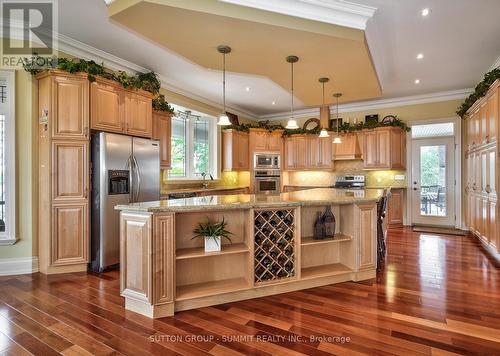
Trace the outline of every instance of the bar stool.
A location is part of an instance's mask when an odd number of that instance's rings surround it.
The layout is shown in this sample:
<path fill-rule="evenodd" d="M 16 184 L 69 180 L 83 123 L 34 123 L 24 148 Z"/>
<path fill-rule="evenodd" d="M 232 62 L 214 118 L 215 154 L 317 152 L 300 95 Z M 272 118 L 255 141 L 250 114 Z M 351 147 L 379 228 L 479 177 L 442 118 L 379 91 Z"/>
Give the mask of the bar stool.
<path fill-rule="evenodd" d="M 386 214 L 387 207 L 387 203 L 390 196 L 390 187 L 384 190 L 383 195 L 378 203 L 377 210 L 377 270 L 381 270 L 383 264 L 385 260 L 386 250 L 386 238 L 384 228 L 384 222 Z"/>

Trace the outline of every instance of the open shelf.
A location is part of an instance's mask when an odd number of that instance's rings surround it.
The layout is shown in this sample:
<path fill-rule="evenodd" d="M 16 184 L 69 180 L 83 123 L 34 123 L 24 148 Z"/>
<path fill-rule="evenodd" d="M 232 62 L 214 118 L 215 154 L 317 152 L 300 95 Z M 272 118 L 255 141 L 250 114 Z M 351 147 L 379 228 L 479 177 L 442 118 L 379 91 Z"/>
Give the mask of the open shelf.
<path fill-rule="evenodd" d="M 312 267 L 302 268 L 301 273 L 301 279 L 308 279 L 322 277 L 330 276 L 347 273 L 351 272 L 353 271 L 342 263 L 335 263 L 331 264 L 316 266 Z"/>
<path fill-rule="evenodd" d="M 338 234 L 334 236 L 336 237 L 328 237 L 324 239 L 320 240 L 313 239 L 315 238 L 313 237 L 302 237 L 301 245 L 304 246 L 320 244 L 333 243 L 349 241 L 353 240 L 352 239 L 352 237 L 346 235 Z"/>
<path fill-rule="evenodd" d="M 182 300 L 205 297 L 210 296 L 247 289 L 249 288 L 248 281 L 244 278 L 233 278 L 235 279 L 230 279 L 200 283 L 181 286 L 178 286 L 176 292 L 176 301 Z"/>
<path fill-rule="evenodd" d="M 234 244 L 223 244 L 221 252 L 210 252 L 206 253 L 204 250 L 204 247 L 184 248 L 176 250 L 176 258 L 177 260 L 193 258 L 211 257 L 216 256 L 232 254 L 246 253 L 250 251 L 248 247 L 245 243 L 236 243 Z"/>

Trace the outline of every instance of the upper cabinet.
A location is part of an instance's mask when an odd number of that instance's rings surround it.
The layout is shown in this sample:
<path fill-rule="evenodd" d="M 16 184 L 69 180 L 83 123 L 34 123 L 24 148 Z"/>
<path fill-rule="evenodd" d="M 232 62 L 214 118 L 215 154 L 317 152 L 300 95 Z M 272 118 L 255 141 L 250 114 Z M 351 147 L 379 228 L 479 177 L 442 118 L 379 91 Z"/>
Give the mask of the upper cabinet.
<path fill-rule="evenodd" d="M 331 138 L 320 138 L 316 136 L 304 135 L 294 135 L 285 138 L 284 170 L 288 171 L 307 170 L 332 170 L 334 166 L 332 158 L 332 142 Z"/>
<path fill-rule="evenodd" d="M 385 169 L 405 169 L 406 149 L 406 133 L 401 129 L 394 127 L 384 127 L 363 131 L 363 153 L 364 169 L 366 170 Z"/>
<path fill-rule="evenodd" d="M 223 154 L 222 152 L 223 168 L 224 171 L 247 171 L 250 169 L 249 144 L 249 133 L 239 131 L 231 129 L 227 130 L 223 130 L 222 135 L 222 140 Z"/>
<path fill-rule="evenodd" d="M 154 111 L 152 115 L 153 115 L 153 133 L 152 138 L 160 141 L 160 168 L 165 169 L 171 169 L 171 120 L 172 114 L 163 112 L 158 112 Z"/>
<path fill-rule="evenodd" d="M 277 130 L 270 132 L 266 129 L 256 128 L 250 128 L 250 152 L 269 151 L 277 152 L 282 150 L 282 130 Z"/>
<path fill-rule="evenodd" d="M 136 136 L 152 138 L 152 94 L 142 91 L 134 91 L 126 90 L 119 84 L 115 82 L 101 78 L 97 78 L 95 82 L 92 83 L 91 88 L 90 102 L 91 106 L 91 128 L 95 130 L 127 134 Z"/>
<path fill-rule="evenodd" d="M 341 135 L 341 144 L 333 144 L 333 160 L 348 160 L 359 159 L 362 157 L 360 144 L 358 138 L 360 135 L 356 133 L 349 133 Z"/>

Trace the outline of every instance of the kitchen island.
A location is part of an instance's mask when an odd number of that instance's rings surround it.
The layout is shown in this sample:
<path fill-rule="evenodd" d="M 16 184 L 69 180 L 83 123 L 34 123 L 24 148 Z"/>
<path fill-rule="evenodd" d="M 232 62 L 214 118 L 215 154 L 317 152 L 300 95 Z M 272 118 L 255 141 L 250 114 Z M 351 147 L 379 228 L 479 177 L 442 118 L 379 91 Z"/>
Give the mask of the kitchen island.
<path fill-rule="evenodd" d="M 383 190 L 373 189 L 353 191 L 319 188 L 270 196 L 244 194 L 240 195 L 210 196 L 120 205 L 116 207 L 120 212 L 120 287 L 126 309 L 154 318 L 169 316 L 178 311 L 281 293 L 347 281 L 357 281 L 374 278 L 376 274 L 376 207 Z M 222 240 L 222 251 L 205 253 L 202 239 L 193 239 L 193 229 L 208 218 L 217 221 L 224 219 L 228 224 L 226 229 L 233 233 L 231 242 Z M 318 212 L 323 213 L 329 205 L 336 219 L 335 234 L 322 240 L 314 240 L 314 225 Z"/>

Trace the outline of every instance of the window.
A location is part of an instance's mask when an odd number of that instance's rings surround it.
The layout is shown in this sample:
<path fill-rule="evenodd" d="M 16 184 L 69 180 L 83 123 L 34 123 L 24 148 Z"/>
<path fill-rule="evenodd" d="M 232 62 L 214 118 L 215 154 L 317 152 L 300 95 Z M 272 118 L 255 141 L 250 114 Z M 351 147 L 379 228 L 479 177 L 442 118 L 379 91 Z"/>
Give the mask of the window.
<path fill-rule="evenodd" d="M 15 236 L 15 156 L 15 140 L 14 101 L 14 72 L 6 71 L 0 71 L 0 245 L 13 243 L 16 241 Z"/>
<path fill-rule="evenodd" d="M 454 136 L 454 122 L 447 122 L 449 123 L 426 124 L 418 125 L 420 124 L 413 125 L 411 130 L 412 138 L 436 137 L 449 136 Z"/>
<path fill-rule="evenodd" d="M 214 118 L 194 114 L 179 107 L 175 107 L 178 111 L 177 115 L 172 118 L 172 132 L 171 161 L 172 167 L 168 174 L 170 179 L 202 179 L 202 173 L 211 174 L 215 179 L 217 172 L 217 138 L 217 132 Z"/>

